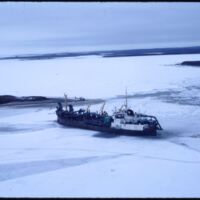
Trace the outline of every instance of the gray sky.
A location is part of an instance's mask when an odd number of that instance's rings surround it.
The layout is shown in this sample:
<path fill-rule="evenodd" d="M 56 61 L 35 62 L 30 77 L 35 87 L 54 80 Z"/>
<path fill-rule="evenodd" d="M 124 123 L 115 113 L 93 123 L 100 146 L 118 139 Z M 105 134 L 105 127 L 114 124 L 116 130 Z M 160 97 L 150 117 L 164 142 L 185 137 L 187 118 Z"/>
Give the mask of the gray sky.
<path fill-rule="evenodd" d="M 36 49 L 36 48 L 62 49 L 69 50 L 82 48 L 82 50 L 99 49 L 105 49 L 148 48 L 157 47 L 180 46 L 195 46 L 200 45 L 200 3 L 139 3 L 135 2 L 119 3 L 61 3 L 57 2 L 51 3 L 23 2 L 19 3 L 3 2 L 0 5 L 0 49 L 19 48 Z"/>

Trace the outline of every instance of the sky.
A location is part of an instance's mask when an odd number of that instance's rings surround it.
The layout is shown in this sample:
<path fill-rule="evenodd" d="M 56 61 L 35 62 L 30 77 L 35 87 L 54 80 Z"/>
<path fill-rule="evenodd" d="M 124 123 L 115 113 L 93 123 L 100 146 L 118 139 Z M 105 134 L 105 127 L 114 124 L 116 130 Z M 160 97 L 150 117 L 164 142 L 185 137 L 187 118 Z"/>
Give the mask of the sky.
<path fill-rule="evenodd" d="M 178 3 L 162 2 L 158 3 L 154 2 L 149 3 L 135 2 L 128 2 L 124 3 L 116 2 L 105 3 L 95 2 L 91 3 L 87 2 L 82 3 L 52 2 L 0 2 L 0 54 L 25 52 L 32 53 L 42 51 L 75 51 L 79 50 L 83 51 L 94 50 L 151 48 L 168 47 L 191 46 L 196 46 L 200 45 L 200 28 L 199 24 L 200 16 L 200 3 Z"/>

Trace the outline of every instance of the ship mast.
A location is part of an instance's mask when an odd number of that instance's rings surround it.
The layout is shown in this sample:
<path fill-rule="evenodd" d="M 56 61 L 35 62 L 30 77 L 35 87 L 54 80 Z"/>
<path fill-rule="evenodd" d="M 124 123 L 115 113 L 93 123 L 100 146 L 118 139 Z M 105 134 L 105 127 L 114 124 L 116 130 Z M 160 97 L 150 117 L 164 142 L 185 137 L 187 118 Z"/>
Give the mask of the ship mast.
<path fill-rule="evenodd" d="M 128 105 L 127 96 L 127 87 L 126 89 L 125 101 L 125 105 L 126 111 L 128 109 Z"/>

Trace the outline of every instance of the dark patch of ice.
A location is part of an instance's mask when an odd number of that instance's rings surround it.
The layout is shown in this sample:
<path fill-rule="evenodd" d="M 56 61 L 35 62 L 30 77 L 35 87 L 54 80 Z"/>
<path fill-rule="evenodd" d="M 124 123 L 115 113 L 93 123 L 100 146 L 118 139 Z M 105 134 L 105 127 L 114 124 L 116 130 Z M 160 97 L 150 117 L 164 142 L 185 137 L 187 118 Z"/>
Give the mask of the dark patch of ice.
<path fill-rule="evenodd" d="M 4 180 L 14 179 L 20 177 L 46 172 L 60 169 L 64 168 L 69 167 L 80 165 L 85 163 L 90 162 L 96 159 L 98 157 L 93 156 L 93 157 L 78 158 L 74 158 L 55 160 L 47 160 L 35 161 L 27 162 L 15 163 L 1 164 L 0 167 L 0 181 L 6 181 Z"/>
<path fill-rule="evenodd" d="M 52 128 L 55 128 L 55 124 L 53 123 L 49 123 L 47 124 L 43 124 L 45 125 L 39 124 L 16 124 L 18 125 L 14 124 L 10 124 L 4 125 L 6 124 L 0 125 L 0 135 L 5 134 L 20 134 L 30 132 L 39 131 Z"/>
<path fill-rule="evenodd" d="M 93 135 L 93 137 L 107 138 L 115 138 L 121 136 L 119 134 L 109 133 L 99 132 Z"/>
<path fill-rule="evenodd" d="M 176 140 L 177 141 L 169 141 L 177 145 L 179 145 L 192 151 L 194 151 L 200 153 L 200 149 L 195 148 L 191 146 L 190 145 L 185 143 L 186 142 L 180 142 Z"/>
<path fill-rule="evenodd" d="M 189 164 L 200 164 L 200 161 L 194 161 L 186 160 L 176 159 L 168 158 L 153 156 L 143 155 L 139 156 L 145 158 L 149 159 L 153 159 L 167 161 L 180 163 Z"/>
<path fill-rule="evenodd" d="M 194 134 L 189 137 L 196 138 L 200 138 L 200 134 Z"/>
<path fill-rule="evenodd" d="M 197 91 L 194 91 L 193 95 L 184 95 L 184 91 L 185 92 L 193 90 L 199 90 L 200 93 L 200 86 L 195 86 L 195 85 L 193 86 L 187 86 L 183 88 L 182 89 L 182 90 L 171 89 L 163 91 L 156 91 L 144 93 L 138 93 L 131 95 L 126 96 L 129 98 L 150 98 L 162 100 L 163 102 L 180 104 L 183 105 L 188 105 L 199 106 L 200 104 L 200 100 L 199 96 L 195 96 Z M 116 97 L 110 99 L 124 99 L 125 97 L 125 95 L 119 95 Z"/>
<path fill-rule="evenodd" d="M 0 181 L 4 181 L 8 180 L 35 174 L 43 173 L 56 170 L 63 169 L 63 168 L 72 167 L 92 162 L 104 160 L 113 159 L 123 156 L 129 156 L 129 154 L 117 154 L 119 155 L 99 156 L 92 156 L 88 157 L 72 158 L 63 159 L 51 160 L 41 160 L 37 161 L 12 163 L 1 164 L 0 167 Z"/>

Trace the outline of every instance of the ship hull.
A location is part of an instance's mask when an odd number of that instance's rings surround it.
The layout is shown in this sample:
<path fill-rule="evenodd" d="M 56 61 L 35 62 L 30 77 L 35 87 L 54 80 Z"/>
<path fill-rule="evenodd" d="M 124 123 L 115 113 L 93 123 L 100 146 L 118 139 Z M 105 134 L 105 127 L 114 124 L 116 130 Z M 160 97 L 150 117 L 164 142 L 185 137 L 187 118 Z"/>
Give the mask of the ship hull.
<path fill-rule="evenodd" d="M 84 129 L 88 130 L 92 130 L 100 132 L 110 133 L 120 135 L 124 135 L 141 136 L 156 136 L 157 134 L 157 130 L 154 128 L 142 130 L 131 130 L 119 129 L 111 127 L 105 127 L 92 125 L 88 124 L 84 121 L 75 120 L 71 120 L 63 118 L 62 118 L 58 116 L 57 121 L 60 124 L 68 127 Z"/>

